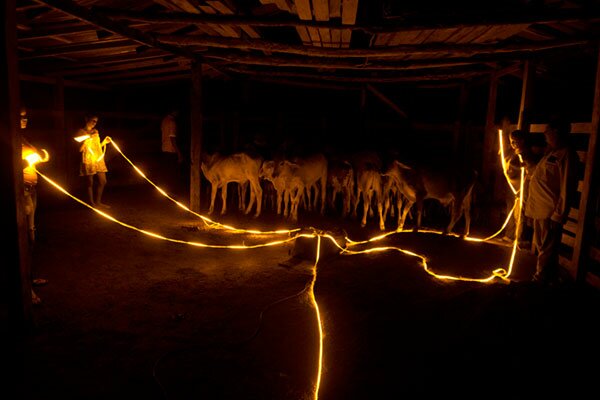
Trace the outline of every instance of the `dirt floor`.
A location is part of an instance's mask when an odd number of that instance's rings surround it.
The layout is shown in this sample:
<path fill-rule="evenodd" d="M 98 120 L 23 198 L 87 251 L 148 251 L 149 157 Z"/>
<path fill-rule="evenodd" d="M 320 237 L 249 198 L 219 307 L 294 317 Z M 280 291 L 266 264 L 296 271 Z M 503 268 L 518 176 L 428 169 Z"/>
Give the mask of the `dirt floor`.
<path fill-rule="evenodd" d="M 21 349 L 22 363 L 19 371 L 26 382 L 18 399 L 312 399 L 317 376 L 319 331 L 307 288 L 313 278 L 311 254 L 317 239 L 304 239 L 299 255 L 308 259 L 293 258 L 294 244 L 248 250 L 210 249 L 162 241 L 111 222 L 60 194 L 42 193 L 38 216 L 38 238 L 33 251 L 33 273 L 50 281 L 36 290 L 44 302 L 34 309 L 34 330 Z M 546 290 L 527 283 L 535 264 L 532 256 L 522 250 L 517 256 L 513 283 L 445 282 L 426 274 L 419 259 L 394 251 L 357 255 L 330 255 L 325 245 L 314 288 L 324 328 L 323 368 L 319 399 L 479 398 L 536 398 L 566 390 L 571 398 L 598 398 L 599 322 L 600 297 L 595 290 L 570 285 Z M 145 185 L 110 187 L 104 195 L 112 216 L 128 224 L 177 239 L 216 244 L 252 244 L 273 240 L 262 236 L 229 233 L 201 228 L 201 223 Z M 457 238 L 423 233 L 391 236 L 377 245 L 399 246 L 428 256 L 429 268 L 436 273 L 481 278 L 508 263 L 511 248 L 497 244 L 468 242 Z M 339 233 L 342 228 L 355 240 L 379 233 L 374 222 L 361 229 L 357 220 L 302 214 L 297 226 L 310 226 Z M 221 221 L 244 227 L 264 229 L 291 226 L 268 210 L 256 220 L 232 209 Z"/>

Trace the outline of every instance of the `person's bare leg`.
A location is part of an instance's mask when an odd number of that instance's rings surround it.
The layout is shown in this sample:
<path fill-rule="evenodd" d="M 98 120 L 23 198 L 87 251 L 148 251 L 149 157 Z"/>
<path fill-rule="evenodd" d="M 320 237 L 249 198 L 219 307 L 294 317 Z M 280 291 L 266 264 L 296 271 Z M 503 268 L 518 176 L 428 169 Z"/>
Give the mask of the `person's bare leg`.
<path fill-rule="evenodd" d="M 91 205 L 93 206 L 95 205 L 93 191 L 93 175 L 87 175 L 86 178 L 87 189 L 88 197 L 89 200 Z"/>
<path fill-rule="evenodd" d="M 102 203 L 102 197 L 104 189 L 105 186 L 107 182 L 106 175 L 104 172 L 99 172 L 97 173 L 98 179 L 98 186 L 97 191 L 96 204 L 99 206 L 108 207 L 108 205 Z"/>

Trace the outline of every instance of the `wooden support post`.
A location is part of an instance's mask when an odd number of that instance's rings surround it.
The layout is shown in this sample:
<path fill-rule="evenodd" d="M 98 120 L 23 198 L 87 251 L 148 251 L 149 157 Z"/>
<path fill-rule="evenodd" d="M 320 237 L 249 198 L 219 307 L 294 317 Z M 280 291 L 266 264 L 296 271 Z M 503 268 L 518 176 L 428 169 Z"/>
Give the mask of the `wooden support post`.
<path fill-rule="evenodd" d="M 54 124 L 55 132 L 54 136 L 57 144 L 56 152 L 60 170 L 60 174 L 63 178 L 63 184 L 68 185 L 70 166 L 69 159 L 70 151 L 69 151 L 72 138 L 65 131 L 66 124 L 65 123 L 64 96 L 64 80 L 60 77 L 56 79 L 54 91 L 54 98 L 55 120 Z"/>
<path fill-rule="evenodd" d="M 202 64 L 198 63 L 194 63 L 192 67 L 191 74 L 192 85 L 190 114 L 191 120 L 191 143 L 190 166 L 190 209 L 195 212 L 200 212 L 201 202 L 201 155 L 202 149 L 203 127 L 202 87 Z"/>
<path fill-rule="evenodd" d="M 523 77 L 521 99 L 520 108 L 519 110 L 518 129 L 528 132 L 531 121 L 531 107 L 533 103 L 533 88 L 535 77 L 535 66 L 533 62 L 529 60 L 524 62 L 523 69 Z M 509 132 L 505 133 L 509 135 Z"/>
<path fill-rule="evenodd" d="M 457 162 L 465 159 L 464 154 L 461 154 L 463 149 L 461 145 L 465 138 L 464 126 L 467 102 L 468 100 L 468 88 L 466 84 L 462 84 L 460 87 L 459 104 L 458 106 L 457 117 L 453 134 L 452 151 L 452 157 L 453 165 L 458 165 Z"/>
<path fill-rule="evenodd" d="M 24 212 L 24 193 L 19 126 L 19 83 L 17 59 L 16 16 L 16 7 L 15 0 L 6 0 L 0 7 L 0 58 L 4 60 L 0 65 L 0 194 L 0 224 L 4 241 L 0 282 L 3 301 L 8 307 L 7 331 L 19 335 L 30 326 L 32 317 L 31 312 L 31 284 L 26 219 Z"/>
<path fill-rule="evenodd" d="M 498 83 L 498 74 L 493 74 L 490 81 L 487 112 L 483 144 L 483 153 L 481 170 L 483 182 L 486 187 L 492 187 L 494 174 L 491 172 L 495 171 L 497 164 L 497 130 L 495 122 L 496 114 L 496 107 Z"/>
<path fill-rule="evenodd" d="M 572 264 L 575 269 L 575 277 L 578 282 L 582 282 L 586 279 L 589 252 L 594 230 L 594 208 L 590 206 L 591 198 L 595 193 L 591 193 L 591 188 L 597 188 L 600 180 L 600 174 L 597 167 L 596 157 L 599 153 L 598 130 L 600 126 L 600 49 L 597 49 L 598 58 L 595 81 L 595 85 L 593 107 L 590 136 L 588 144 L 582 190 L 581 195 L 579 211 L 579 218 L 573 251 Z"/>

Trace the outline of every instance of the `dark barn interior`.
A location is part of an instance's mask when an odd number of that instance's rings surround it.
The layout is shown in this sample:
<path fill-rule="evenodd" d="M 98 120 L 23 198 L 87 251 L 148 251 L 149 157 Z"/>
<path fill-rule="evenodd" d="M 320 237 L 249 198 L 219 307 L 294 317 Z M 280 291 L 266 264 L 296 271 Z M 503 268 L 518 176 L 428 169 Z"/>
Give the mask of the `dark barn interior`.
<path fill-rule="evenodd" d="M 483 398 L 596 398 L 600 352 L 600 190 L 597 157 L 600 114 L 600 2 L 549 0 L 488 1 L 296 0 L 8 0 L 3 3 L 0 128 L 2 173 L 2 221 L 7 255 L 2 263 L 2 330 L 6 355 L 4 397 L 23 399 L 294 399 Z M 560 247 L 561 285 L 548 287 L 530 282 L 537 266 L 534 247 L 500 239 L 513 199 L 502 168 L 499 129 L 509 154 L 508 133 L 520 128 L 537 141 L 555 116 L 570 122 L 570 137 L 579 158 L 576 202 L 563 229 Z M 471 178 L 470 224 L 463 215 L 448 234 L 438 234 L 448 226 L 452 212 L 433 199 L 425 199 L 421 227 L 417 233 L 417 213 L 412 209 L 401 232 L 395 194 L 385 184 L 395 163 L 446 172 L 454 185 Z M 324 155 L 328 168 L 324 211 L 290 188 L 290 215 L 277 213 L 276 181 L 262 174 L 267 161 L 275 161 L 275 171 L 316 154 Z M 90 206 L 80 168 L 80 144 L 74 140 L 89 114 L 97 115 L 99 136 L 112 138 L 103 156 L 108 170 L 102 208 Z M 26 224 L 21 137 L 49 153 L 49 160 L 35 164 L 38 172 L 34 241 Z M 367 155 L 376 155 L 377 175 L 391 206 L 380 220 L 377 199 L 356 198 L 359 166 Z M 239 207 L 243 186 L 207 172 L 214 161 L 242 155 L 259 163 L 242 165 L 250 188 Z M 333 165 L 353 168 L 351 210 L 345 210 L 344 192 L 333 201 Z M 162 152 L 162 118 L 177 110 L 177 142 L 182 160 Z M 216 178 L 228 188 L 225 214 L 220 189 L 211 214 L 211 185 Z M 260 184 L 262 210 L 248 206 L 256 194 L 250 175 Z M 21 109 L 27 109 L 27 128 L 18 127 Z"/>

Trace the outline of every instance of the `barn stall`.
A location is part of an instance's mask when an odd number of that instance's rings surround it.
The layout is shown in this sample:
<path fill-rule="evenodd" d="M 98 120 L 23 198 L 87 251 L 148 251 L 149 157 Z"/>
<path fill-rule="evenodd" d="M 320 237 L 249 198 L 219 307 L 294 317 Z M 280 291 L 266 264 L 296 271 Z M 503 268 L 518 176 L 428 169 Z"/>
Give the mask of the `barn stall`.
<path fill-rule="evenodd" d="M 35 1 L 7 1 L 4 6 L 2 102 L 3 222 L 9 255 L 3 269 L 3 316 L 16 392 L 23 398 L 61 397 L 109 398 L 131 396 L 152 398 L 337 399 L 414 396 L 519 397 L 528 393 L 568 391 L 573 399 L 595 390 L 593 365 L 598 358 L 598 180 L 595 162 L 600 101 L 597 32 L 600 9 L 592 3 L 496 2 L 482 6 L 465 2 L 401 5 L 386 1 Z M 324 214 L 301 203 L 296 221 L 277 214 L 270 183 L 262 178 L 262 212 L 257 216 L 238 210 L 238 186 L 230 184 L 227 214 L 221 215 L 220 194 L 210 216 L 210 181 L 200 168 L 207 155 L 243 152 L 276 161 L 322 152 L 331 165 L 367 152 L 378 154 L 383 168 L 394 161 L 479 173 L 473 188 L 469 239 L 488 238 L 499 232 L 507 216 L 505 204 L 508 188 L 499 160 L 499 128 L 506 134 L 517 128 L 536 134 L 557 113 L 568 118 L 580 161 L 578 195 L 562 238 L 561 263 L 565 270 L 565 286 L 549 289 L 528 284 L 536 264 L 530 250 L 494 238 L 482 242 L 441 234 L 451 215 L 433 200 L 426 205 L 421 232 L 412 232 L 416 215 L 408 215 L 407 231 L 397 232 L 396 216 L 387 215 L 382 233 L 376 212 L 361 226 L 363 200 L 356 215 L 343 215 L 340 200 L 327 206 Z M 104 155 L 109 170 L 104 199 L 111 209 L 88 208 L 79 169 L 79 145 L 72 139 L 89 112 L 98 114 L 100 135 L 113 138 Z M 22 207 L 18 116 L 21 105 L 28 107 L 27 139 L 50 154 L 50 160 L 40 164 L 35 244 L 29 245 Z M 185 155 L 183 164 L 170 164 L 161 157 L 161 117 L 175 109 L 180 110 L 178 143 Z M 34 288 L 43 303 L 31 305 L 31 277 L 49 279 L 46 285 Z M 462 233 L 466 221 L 461 217 L 454 232 Z"/>

